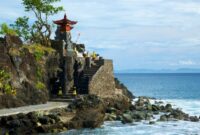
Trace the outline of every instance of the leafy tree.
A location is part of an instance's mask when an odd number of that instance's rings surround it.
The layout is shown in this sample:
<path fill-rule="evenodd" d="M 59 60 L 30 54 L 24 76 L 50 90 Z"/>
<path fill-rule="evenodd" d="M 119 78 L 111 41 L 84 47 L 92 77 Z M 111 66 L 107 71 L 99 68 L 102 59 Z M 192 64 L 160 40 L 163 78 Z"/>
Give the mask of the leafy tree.
<path fill-rule="evenodd" d="M 9 27 L 6 23 L 4 23 L 0 25 L 0 35 L 7 35 L 5 34 L 12 35 L 17 35 L 17 32 L 13 29 Z"/>
<path fill-rule="evenodd" d="M 24 41 L 28 41 L 36 43 L 39 43 L 43 45 L 48 46 L 50 45 L 50 38 L 52 31 L 52 26 L 50 22 L 49 21 L 49 17 L 52 15 L 56 14 L 60 11 L 63 11 L 63 7 L 60 6 L 58 7 L 53 6 L 53 3 L 58 2 L 61 0 L 22 0 L 25 8 L 25 11 L 29 12 L 33 12 L 36 18 L 36 21 L 30 25 L 29 21 L 29 17 L 25 17 L 27 16 L 17 18 L 17 19 L 14 24 L 9 25 L 16 31 L 17 35 L 21 37 Z"/>
<path fill-rule="evenodd" d="M 28 25 L 29 18 L 25 16 L 23 17 L 16 18 L 18 19 L 14 22 L 16 23 L 14 24 L 9 25 L 15 30 L 18 35 L 19 36 L 23 38 L 25 42 L 26 41 L 31 39 L 31 35 L 30 30 L 31 30 L 29 24 Z"/>
<path fill-rule="evenodd" d="M 31 37 L 32 35 L 32 40 L 37 43 L 41 43 L 42 45 L 49 46 L 50 44 L 50 37 L 52 32 L 51 28 L 51 24 L 49 22 L 49 17 L 52 15 L 56 14 L 60 11 L 63 11 L 63 7 L 59 6 L 60 7 L 56 7 L 52 4 L 61 0 L 22 0 L 25 8 L 25 11 L 29 12 L 33 12 L 37 20 L 34 23 L 30 29 Z M 30 37 L 25 34 L 27 34 L 26 28 L 28 19 L 26 17 L 24 18 L 19 18 L 22 20 L 18 20 L 18 21 L 20 25 L 18 26 L 22 27 L 21 31 L 25 38 L 27 36 L 28 38 Z M 22 30 L 24 29 L 25 31 Z"/>

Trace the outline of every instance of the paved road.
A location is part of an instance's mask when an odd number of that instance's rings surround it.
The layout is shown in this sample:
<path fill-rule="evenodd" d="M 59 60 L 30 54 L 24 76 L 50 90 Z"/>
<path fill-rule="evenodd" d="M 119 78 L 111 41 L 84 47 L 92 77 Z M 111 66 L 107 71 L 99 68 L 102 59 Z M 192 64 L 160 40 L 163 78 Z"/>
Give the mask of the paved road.
<path fill-rule="evenodd" d="M 49 103 L 38 105 L 33 105 L 21 107 L 16 108 L 4 109 L 0 109 L 0 116 L 5 116 L 21 113 L 27 113 L 35 111 L 42 111 L 54 109 L 59 108 L 63 108 L 68 106 L 70 104 L 66 102 L 47 102 Z"/>

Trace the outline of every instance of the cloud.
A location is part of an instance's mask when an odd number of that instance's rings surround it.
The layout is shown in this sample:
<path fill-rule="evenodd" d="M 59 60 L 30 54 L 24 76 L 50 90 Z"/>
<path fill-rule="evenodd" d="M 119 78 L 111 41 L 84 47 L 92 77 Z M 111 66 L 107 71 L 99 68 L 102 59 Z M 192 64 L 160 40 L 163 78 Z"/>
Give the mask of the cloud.
<path fill-rule="evenodd" d="M 74 42 L 77 37 L 77 33 L 81 33 L 81 36 L 78 42 L 84 43 L 88 49 L 92 51 L 94 50 L 100 53 L 106 57 L 114 59 L 116 68 L 141 68 L 145 67 L 154 68 L 168 68 L 191 67 L 200 67 L 199 61 L 200 57 L 200 0 L 117 0 L 113 1 L 109 0 L 101 0 L 97 1 L 91 0 L 86 0 L 82 1 L 78 0 L 62 0 L 62 2 L 55 5 L 63 5 L 69 18 L 69 19 L 79 21 L 72 33 Z M 13 23 L 17 17 L 25 15 L 24 10 L 21 4 L 21 0 L 8 0 L 0 5 L 0 23 L 4 22 Z M 64 13 L 61 13 L 50 18 L 50 21 L 62 18 Z"/>
<path fill-rule="evenodd" d="M 197 63 L 191 60 L 180 60 L 178 63 L 181 65 L 188 65 L 186 66 L 191 65 L 196 65 Z"/>

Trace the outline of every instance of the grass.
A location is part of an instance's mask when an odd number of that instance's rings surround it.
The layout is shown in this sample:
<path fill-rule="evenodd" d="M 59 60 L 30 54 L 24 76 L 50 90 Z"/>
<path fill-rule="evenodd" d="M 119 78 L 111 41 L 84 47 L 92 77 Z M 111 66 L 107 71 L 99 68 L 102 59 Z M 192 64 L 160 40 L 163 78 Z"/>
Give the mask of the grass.
<path fill-rule="evenodd" d="M 15 91 L 17 90 L 13 88 L 10 83 L 10 79 L 11 77 L 9 73 L 4 70 L 0 70 L 0 90 L 2 94 L 6 94 L 13 95 L 15 96 L 17 91 Z"/>
<path fill-rule="evenodd" d="M 46 88 L 45 84 L 39 81 L 36 83 L 36 88 L 39 90 L 45 90 Z"/>
<path fill-rule="evenodd" d="M 31 45 L 24 45 L 23 48 L 27 48 L 29 51 L 29 52 L 33 54 L 37 61 L 41 61 L 44 55 L 53 53 L 56 51 L 52 48 L 43 46 L 39 44 L 33 44 Z"/>

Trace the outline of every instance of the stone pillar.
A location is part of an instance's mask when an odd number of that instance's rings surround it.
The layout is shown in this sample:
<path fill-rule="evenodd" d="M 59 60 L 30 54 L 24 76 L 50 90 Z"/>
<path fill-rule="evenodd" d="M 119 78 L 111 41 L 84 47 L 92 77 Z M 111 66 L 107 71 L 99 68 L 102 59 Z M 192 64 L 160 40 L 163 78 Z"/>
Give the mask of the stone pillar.
<path fill-rule="evenodd" d="M 64 69 L 63 74 L 64 72 L 64 78 L 63 95 L 67 95 L 65 94 L 69 92 L 68 91 L 74 86 L 74 81 L 73 77 L 74 69 L 73 70 L 74 63 L 75 61 L 73 56 L 67 56 L 65 57 L 64 58 Z"/>
<path fill-rule="evenodd" d="M 91 57 L 86 57 L 85 61 L 86 65 L 86 69 L 92 68 L 91 67 L 91 61 L 92 61 Z"/>

